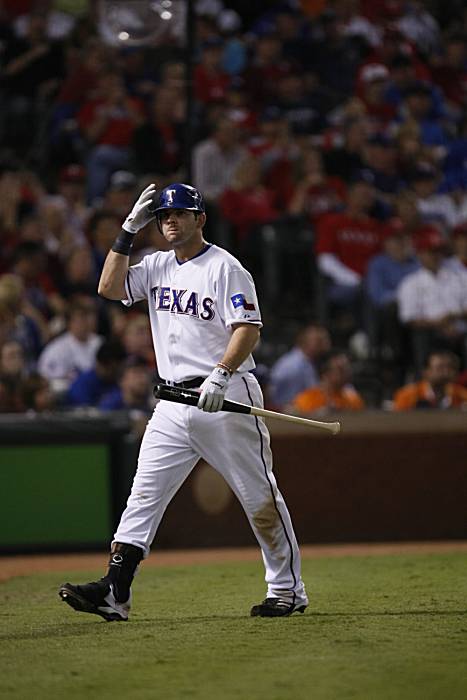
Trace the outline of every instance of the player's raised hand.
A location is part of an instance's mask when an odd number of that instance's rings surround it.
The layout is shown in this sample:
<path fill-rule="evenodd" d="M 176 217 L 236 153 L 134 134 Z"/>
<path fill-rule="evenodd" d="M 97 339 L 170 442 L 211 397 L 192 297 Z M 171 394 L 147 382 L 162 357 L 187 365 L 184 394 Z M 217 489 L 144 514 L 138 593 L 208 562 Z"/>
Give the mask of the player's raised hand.
<path fill-rule="evenodd" d="M 201 386 L 201 392 L 197 407 L 207 412 L 216 412 L 221 410 L 227 386 L 231 376 L 229 372 L 222 367 L 216 366 L 211 373 L 205 380 Z"/>
<path fill-rule="evenodd" d="M 122 228 L 129 233 L 135 234 L 148 223 L 155 218 L 155 214 L 149 211 L 149 207 L 157 190 L 155 184 L 150 184 L 142 193 L 134 205 L 132 210 L 123 223 Z"/>

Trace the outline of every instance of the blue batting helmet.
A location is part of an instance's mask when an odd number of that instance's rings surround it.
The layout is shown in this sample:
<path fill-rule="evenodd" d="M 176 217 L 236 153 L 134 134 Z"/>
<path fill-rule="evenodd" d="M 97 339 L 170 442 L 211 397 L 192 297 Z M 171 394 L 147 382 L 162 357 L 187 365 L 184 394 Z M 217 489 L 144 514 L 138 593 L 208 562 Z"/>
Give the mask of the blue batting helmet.
<path fill-rule="evenodd" d="M 153 205 L 151 209 L 156 215 L 161 211 L 167 209 L 180 209 L 203 213 L 205 212 L 205 205 L 201 194 L 195 187 L 182 183 L 174 183 L 164 188 L 156 197 Z"/>

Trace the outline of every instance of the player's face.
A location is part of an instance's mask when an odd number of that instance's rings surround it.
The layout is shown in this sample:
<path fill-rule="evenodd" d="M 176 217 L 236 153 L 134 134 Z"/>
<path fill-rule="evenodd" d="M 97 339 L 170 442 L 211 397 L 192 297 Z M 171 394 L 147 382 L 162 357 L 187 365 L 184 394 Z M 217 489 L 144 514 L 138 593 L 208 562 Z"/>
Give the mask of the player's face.
<path fill-rule="evenodd" d="M 164 238 L 174 247 L 182 246 L 202 239 L 202 229 L 205 219 L 205 214 L 200 214 L 196 215 L 195 212 L 181 209 L 168 209 L 160 212 L 160 221 Z"/>

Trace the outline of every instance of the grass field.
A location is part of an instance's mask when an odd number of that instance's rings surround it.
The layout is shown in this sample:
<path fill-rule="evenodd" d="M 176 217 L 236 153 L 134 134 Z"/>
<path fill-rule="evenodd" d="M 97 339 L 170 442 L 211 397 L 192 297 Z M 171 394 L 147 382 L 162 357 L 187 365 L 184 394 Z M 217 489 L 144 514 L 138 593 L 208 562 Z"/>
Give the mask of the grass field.
<path fill-rule="evenodd" d="M 43 574 L 12 579 L 0 585 L 0 697 L 33 700 L 64 698 L 139 700 L 145 698 L 223 700 L 361 700 L 465 700 L 467 696 L 467 566 L 464 553 L 306 559 L 304 563 L 304 576 L 312 603 L 305 614 L 283 619 L 249 618 L 249 607 L 264 597 L 261 563 L 237 563 L 167 568 L 143 568 L 134 585 L 134 609 L 129 623 L 106 623 L 98 617 L 76 613 L 57 598 L 57 587 L 64 581 L 82 582 L 96 578 L 102 572 Z"/>

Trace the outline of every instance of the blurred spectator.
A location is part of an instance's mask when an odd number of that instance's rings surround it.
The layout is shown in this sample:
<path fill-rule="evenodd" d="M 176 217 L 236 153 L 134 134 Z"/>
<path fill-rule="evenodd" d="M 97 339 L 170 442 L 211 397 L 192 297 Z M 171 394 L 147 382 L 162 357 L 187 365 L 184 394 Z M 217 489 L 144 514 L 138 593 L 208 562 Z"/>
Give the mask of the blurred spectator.
<path fill-rule="evenodd" d="M 109 251 L 121 229 L 121 216 L 110 210 L 100 209 L 95 212 L 88 222 L 87 232 L 88 238 L 91 244 L 96 270 L 96 275 L 99 276 L 106 257 Z"/>
<path fill-rule="evenodd" d="M 75 406 L 96 406 L 105 394 L 118 389 L 118 380 L 126 354 L 124 349 L 120 343 L 112 340 L 102 343 L 96 354 L 95 367 L 82 372 L 78 376 L 71 385 L 67 397 L 66 403 Z"/>
<path fill-rule="evenodd" d="M 91 250 L 88 245 L 73 248 L 63 263 L 62 274 L 58 284 L 61 293 L 63 297 L 68 299 L 73 296 L 79 294 L 90 296 L 96 294 L 97 286 L 97 279 L 93 255 Z"/>
<path fill-rule="evenodd" d="M 37 126 L 45 113 L 46 101 L 57 87 L 63 72 L 63 51 L 60 43 L 51 41 L 46 34 L 46 19 L 39 10 L 28 15 L 25 35 L 12 38 L 4 49 L 2 59 L 1 81 L 4 92 L 2 123 L 3 129 L 3 140 L 21 156 L 27 156 L 37 134 L 37 129 L 31 129 L 31 119 Z"/>
<path fill-rule="evenodd" d="M 137 98 L 144 102 L 149 101 L 156 90 L 156 79 L 154 69 L 154 62 L 146 49 L 140 46 L 129 46 L 121 49 L 118 56 L 118 67 L 123 79 L 126 90 L 129 96 Z"/>
<path fill-rule="evenodd" d="M 134 129 L 143 122 L 144 113 L 143 104 L 137 99 L 127 95 L 121 75 L 113 72 L 101 74 L 96 98 L 84 102 L 78 114 L 78 122 L 89 148 L 87 162 L 87 196 L 89 204 L 93 204 L 104 196 L 112 172 L 127 167 L 130 147 Z"/>
<path fill-rule="evenodd" d="M 304 153 L 300 164 L 301 168 L 297 179 L 297 183 L 291 197 L 288 208 L 290 214 L 298 216 L 303 215 L 308 217 L 313 225 L 317 223 L 322 215 L 340 210 L 344 207 L 346 195 L 346 187 L 340 178 L 327 176 L 324 170 L 321 152 L 315 148 L 308 148 Z"/>
<path fill-rule="evenodd" d="M 327 86 L 341 101 L 352 93 L 357 69 L 362 57 L 362 44 L 351 35 L 345 35 L 338 13 L 340 4 L 336 2 L 335 7 L 327 8 L 321 15 L 315 29 L 313 42 L 309 49 L 311 55 L 309 59 L 312 69 L 320 75 L 323 85 Z"/>
<path fill-rule="evenodd" d="M 405 4 L 404 13 L 396 22 L 397 27 L 407 39 L 416 44 L 419 50 L 427 55 L 431 52 L 437 49 L 440 40 L 438 23 L 425 7 L 425 3 L 418 0 L 412 0 Z"/>
<path fill-rule="evenodd" d="M 329 351 L 331 347 L 331 342 L 328 330 L 323 326 L 316 324 L 310 324 L 301 329 L 297 335 L 294 346 L 277 360 L 272 367 L 269 376 L 269 384 L 268 389 L 270 401 L 279 410 L 307 388 L 315 386 L 319 381 L 316 364 L 320 357 Z"/>
<path fill-rule="evenodd" d="M 306 89 L 305 76 L 300 73 L 291 73 L 280 78 L 276 87 L 276 94 L 275 104 L 281 111 L 289 126 L 292 133 L 302 133 L 309 134 L 317 132 L 323 124 L 320 111 L 312 104 Z"/>
<path fill-rule="evenodd" d="M 48 338 L 48 330 L 46 322 L 39 312 L 26 300 L 23 281 L 17 275 L 5 274 L 0 277 L 0 342 L 15 340 L 20 343 L 29 366 L 33 366 L 42 348 L 43 344 Z"/>
<path fill-rule="evenodd" d="M 125 350 L 127 356 L 133 357 L 137 357 L 144 360 L 149 367 L 154 367 L 154 353 L 149 322 L 145 314 L 140 313 L 128 319 L 126 315 L 126 322 L 123 327 L 121 333 L 120 338 Z"/>
<path fill-rule="evenodd" d="M 398 368 L 393 381 L 399 383 L 404 380 L 407 345 L 405 330 L 399 319 L 397 300 L 397 290 L 402 280 L 417 269 L 419 265 L 414 255 L 410 232 L 400 219 L 395 219 L 386 226 L 384 234 L 383 251 L 372 258 L 369 262 L 365 280 L 365 289 L 369 303 L 369 337 L 371 350 L 374 357 Z"/>
<path fill-rule="evenodd" d="M 343 137 L 344 140 L 342 145 L 338 144 L 323 153 L 325 169 L 328 175 L 342 178 L 347 184 L 351 180 L 353 173 L 364 167 L 363 150 L 367 140 L 369 128 L 367 119 L 352 119 L 344 126 Z"/>
<path fill-rule="evenodd" d="M 25 297 L 33 309 L 42 317 L 41 322 L 51 317 L 54 311 L 61 314 L 64 307 L 64 303 L 59 294 L 55 284 L 47 268 L 48 259 L 44 246 L 39 242 L 26 240 L 16 246 L 13 252 L 12 272 L 20 278 L 23 283 Z M 39 321 L 38 314 L 35 319 Z"/>
<path fill-rule="evenodd" d="M 421 143 L 430 146 L 446 146 L 448 142 L 447 134 L 439 121 L 440 114 L 438 114 L 435 108 L 436 101 L 433 95 L 434 88 L 428 83 L 423 81 L 416 81 L 407 86 L 403 94 L 403 101 L 400 108 L 400 113 L 399 117 L 402 123 L 407 122 L 416 122 L 420 131 L 420 137 Z M 438 95 L 437 100 L 439 104 L 442 98 Z"/>
<path fill-rule="evenodd" d="M 220 211 L 226 219 L 233 226 L 237 248 L 241 255 L 248 255 L 255 243 L 251 240 L 253 232 L 259 225 L 272 222 L 278 218 L 279 213 L 274 200 L 274 193 L 265 187 L 262 181 L 262 175 L 259 160 L 253 157 L 248 157 L 239 163 L 233 175 L 231 185 L 225 190 L 220 199 Z"/>
<path fill-rule="evenodd" d="M 151 394 L 151 374 L 144 360 L 140 358 L 129 358 L 123 369 L 118 388 L 111 391 L 102 397 L 98 405 L 103 410 L 136 410 L 145 413 L 149 413 L 153 407 L 153 402 Z"/>
<path fill-rule="evenodd" d="M 60 170 L 58 179 L 57 192 L 44 198 L 45 205 L 52 208 L 56 208 L 63 217 L 64 228 L 70 232 L 69 241 L 69 245 L 81 245 L 86 241 L 84 233 L 87 219 L 89 215 L 89 210 L 86 204 L 85 195 L 85 186 L 86 172 L 83 166 L 77 163 L 73 163 L 66 166 Z"/>
<path fill-rule="evenodd" d="M 446 265 L 447 265 L 454 270 L 460 272 L 467 272 L 467 222 L 454 228 L 451 234 L 451 242 L 453 255 L 446 260 Z"/>
<path fill-rule="evenodd" d="M 134 203 L 137 198 L 137 188 L 138 182 L 136 176 L 131 172 L 123 170 L 119 170 L 112 173 L 110 177 L 108 189 L 106 191 L 101 210 L 107 210 L 112 212 L 118 216 L 123 220 L 132 208 Z"/>
<path fill-rule="evenodd" d="M 194 88 L 195 96 L 201 105 L 205 105 L 214 102 L 220 102 L 224 99 L 226 90 L 230 80 L 229 74 L 225 73 L 222 66 L 223 48 L 224 44 L 222 38 L 218 36 L 212 36 L 203 43 L 201 47 L 201 53 L 199 62 L 194 71 Z"/>
<path fill-rule="evenodd" d="M 102 342 L 102 338 L 95 333 L 96 323 L 96 313 L 95 304 L 79 302 L 72 304 L 68 312 L 66 332 L 49 342 L 41 353 L 38 363 L 38 370 L 40 374 L 51 382 L 51 386 L 54 393 L 61 394 L 67 390 L 80 371 L 86 371 L 94 366 L 97 351 Z"/>
<path fill-rule="evenodd" d="M 22 241 L 33 241 L 44 245 L 48 257 L 47 266 L 50 273 L 55 277 L 55 269 L 60 257 L 65 257 L 73 247 L 86 242 L 82 231 L 79 237 L 67 226 L 65 206 L 60 201 L 52 201 L 45 196 L 39 202 L 37 214 L 26 217 L 22 220 L 19 235 Z"/>
<path fill-rule="evenodd" d="M 373 124 L 376 129 L 381 130 L 385 129 L 388 125 L 396 116 L 396 110 L 394 105 L 387 101 L 386 96 L 386 92 L 389 76 L 389 71 L 387 67 L 380 63 L 367 63 L 362 69 L 359 76 L 359 90 L 360 98 L 364 105 L 366 114 L 371 119 Z"/>
<path fill-rule="evenodd" d="M 459 368 L 459 358 L 451 352 L 434 351 L 429 353 L 424 368 L 422 380 L 402 387 L 395 393 L 393 405 L 393 409 L 397 411 L 416 409 L 434 409 L 467 408 L 467 389 L 455 383 Z"/>
<path fill-rule="evenodd" d="M 21 403 L 24 410 L 28 410 L 39 413 L 51 411 L 56 407 L 56 399 L 49 382 L 46 378 L 37 373 L 33 373 L 22 381 L 20 387 Z"/>
<path fill-rule="evenodd" d="M 53 0 L 37 0 L 28 4 L 33 9 L 32 13 L 27 13 L 21 12 L 14 22 L 15 33 L 21 37 L 27 35 L 32 17 L 37 13 L 43 20 L 45 24 L 45 35 L 52 40 L 58 40 L 66 38 L 72 30 L 75 22 L 74 17 L 68 12 L 64 12 L 55 7 L 58 3 Z"/>
<path fill-rule="evenodd" d="M 367 140 L 364 155 L 366 166 L 373 173 L 374 179 L 374 185 L 378 192 L 378 199 L 385 202 L 386 206 L 386 211 L 390 211 L 394 201 L 394 197 L 403 189 L 405 184 L 401 178 L 397 165 L 396 145 L 393 139 L 383 133 L 376 133 Z"/>
<path fill-rule="evenodd" d="M 459 218 L 459 210 L 453 197 L 447 193 L 441 194 L 437 192 L 441 177 L 441 174 L 438 169 L 429 163 L 422 162 L 415 165 L 410 178 L 410 185 L 417 198 L 417 207 L 423 218 L 428 223 L 432 223 L 436 225 L 446 232 L 453 226 L 457 225 Z"/>
<path fill-rule="evenodd" d="M 134 130 L 132 141 L 132 152 L 135 168 L 140 174 L 153 173 L 176 180 L 172 175 L 178 172 L 182 164 L 184 155 L 183 153 L 184 133 L 183 123 L 174 118 L 173 109 L 173 89 L 160 87 L 155 94 L 149 108 L 149 118 Z"/>
<path fill-rule="evenodd" d="M 284 207 L 291 197 L 294 186 L 294 170 L 300 155 L 300 150 L 296 141 L 293 137 L 288 122 L 283 113 L 277 106 L 269 106 L 258 117 L 258 125 L 257 132 L 249 141 L 247 145 L 251 154 L 259 159 L 263 174 L 263 182 L 275 194 L 276 202 L 282 202 Z"/>
<path fill-rule="evenodd" d="M 455 32 L 448 35 L 443 43 L 442 52 L 441 57 L 437 56 L 433 57 L 430 69 L 433 82 L 443 91 L 444 96 L 452 108 L 459 110 L 465 109 L 467 105 L 467 38 L 465 34 L 461 32 Z"/>
<path fill-rule="evenodd" d="M 372 256 L 380 252 L 382 241 L 381 224 L 368 215 L 375 201 L 372 172 L 366 170 L 362 170 L 355 174 L 354 179 L 348 190 L 346 209 L 341 213 L 335 213 L 324 215 L 318 223 L 316 249 L 318 268 L 329 280 L 325 291 L 327 303 L 346 308 L 354 307 L 361 292 L 362 279 L 366 272 L 368 263 Z"/>
<path fill-rule="evenodd" d="M 234 76 L 227 89 L 223 105 L 224 115 L 240 128 L 247 138 L 257 129 L 257 113 L 252 107 L 247 94 L 245 84 L 245 80 L 239 76 Z"/>
<path fill-rule="evenodd" d="M 50 118 L 49 128 L 50 140 L 50 155 L 53 161 L 64 167 L 68 163 L 78 161 L 83 149 L 83 144 L 76 117 L 81 105 L 97 96 L 100 75 L 108 70 L 110 63 L 111 55 L 109 49 L 95 37 L 90 37 L 77 51 L 77 56 L 75 61 L 71 63 L 60 87 Z"/>
<path fill-rule="evenodd" d="M 185 73 L 186 69 L 183 61 L 169 60 L 160 67 L 160 76 L 159 89 L 165 94 L 169 94 L 170 98 L 172 119 L 178 124 L 183 124 L 186 120 L 186 78 Z"/>
<path fill-rule="evenodd" d="M 221 195 L 231 182 L 233 174 L 239 164 L 247 155 L 243 146 L 239 143 L 240 135 L 239 130 L 231 120 L 222 119 L 216 126 L 211 136 L 195 145 L 193 155 L 193 183 L 203 194 L 207 204 L 216 204 Z"/>
<path fill-rule="evenodd" d="M 434 226 L 427 226 L 417 234 L 414 242 L 421 268 L 406 276 L 400 285 L 397 294 L 400 320 L 408 327 L 411 337 L 416 372 L 421 372 L 430 350 L 442 348 L 455 351 L 464 356 L 467 325 L 467 273 L 463 270 L 454 270 L 445 264 L 446 241 Z"/>
<path fill-rule="evenodd" d="M 2 258 L 0 262 L 0 269 L 4 269 L 12 250 L 18 242 L 18 230 L 24 217 L 33 213 L 35 209 L 35 203 L 33 195 L 25 186 L 23 173 L 20 172 L 19 167 L 15 162 L 8 158 L 4 161 L 0 160 L 0 232 L 2 236 Z"/>
<path fill-rule="evenodd" d="M 396 219 L 388 223 L 384 230 L 383 251 L 370 259 L 366 275 L 366 290 L 373 305 L 378 308 L 379 314 L 389 305 L 396 305 L 397 289 L 402 280 L 410 273 L 418 269 L 419 265 L 414 255 L 410 234 L 400 220 Z"/>
<path fill-rule="evenodd" d="M 339 22 L 340 32 L 345 36 L 358 38 L 367 47 L 378 47 L 382 42 L 382 30 L 377 24 L 371 21 L 361 13 L 361 2 L 353 0 L 347 0 L 335 4 L 335 9 Z"/>
<path fill-rule="evenodd" d="M 0 346 L 0 383 L 1 387 L 0 392 L 0 412 L 15 412 L 23 410 L 20 392 L 20 384 L 28 373 L 23 349 L 20 343 L 14 340 L 6 341 Z"/>
<path fill-rule="evenodd" d="M 218 18 L 218 27 L 222 34 L 224 41 L 222 60 L 222 69 L 230 76 L 237 76 L 243 73 L 247 66 L 248 62 L 248 47 L 244 36 L 241 31 L 242 27 L 242 20 L 238 13 L 231 9 L 225 9 Z"/>
<path fill-rule="evenodd" d="M 253 49 L 253 55 L 249 65 L 244 74 L 247 89 L 251 104 L 256 108 L 260 110 L 268 105 L 277 103 L 277 86 L 281 78 L 291 73 L 292 67 L 291 63 L 283 58 L 282 51 L 282 44 L 278 35 L 272 32 L 267 32 L 257 37 Z"/>
<path fill-rule="evenodd" d="M 436 149 L 423 145 L 420 140 L 420 130 L 418 125 L 414 122 L 406 122 L 397 127 L 394 138 L 396 143 L 397 153 L 397 169 L 401 178 L 407 183 L 410 183 L 414 170 L 417 166 L 417 164 L 422 162 L 433 163 L 437 161 Z"/>
<path fill-rule="evenodd" d="M 292 407 L 304 414 L 317 412 L 321 413 L 338 410 L 362 410 L 365 406 L 364 401 L 352 385 L 351 380 L 352 370 L 349 358 L 346 353 L 338 350 L 332 350 L 322 356 L 317 363 L 320 383 L 316 386 L 307 389 L 294 398 Z"/>
<path fill-rule="evenodd" d="M 82 48 L 79 55 L 79 59 L 73 66 L 63 80 L 56 99 L 56 107 L 60 114 L 61 118 L 70 117 L 75 113 L 77 107 L 82 103 L 94 97 L 99 84 L 99 77 L 109 64 L 111 57 L 109 50 L 102 42 L 95 37 L 91 37 Z"/>
<path fill-rule="evenodd" d="M 395 107 L 400 107 L 407 89 L 420 77 L 417 73 L 414 59 L 411 53 L 407 51 L 401 51 L 392 56 L 388 65 L 390 72 L 390 77 L 386 92 L 386 100 Z"/>
<path fill-rule="evenodd" d="M 0 348 L 0 376 L 3 378 L 7 377 L 9 380 L 17 382 L 28 373 L 23 349 L 20 343 L 14 339 L 10 341 L 5 341 Z"/>

